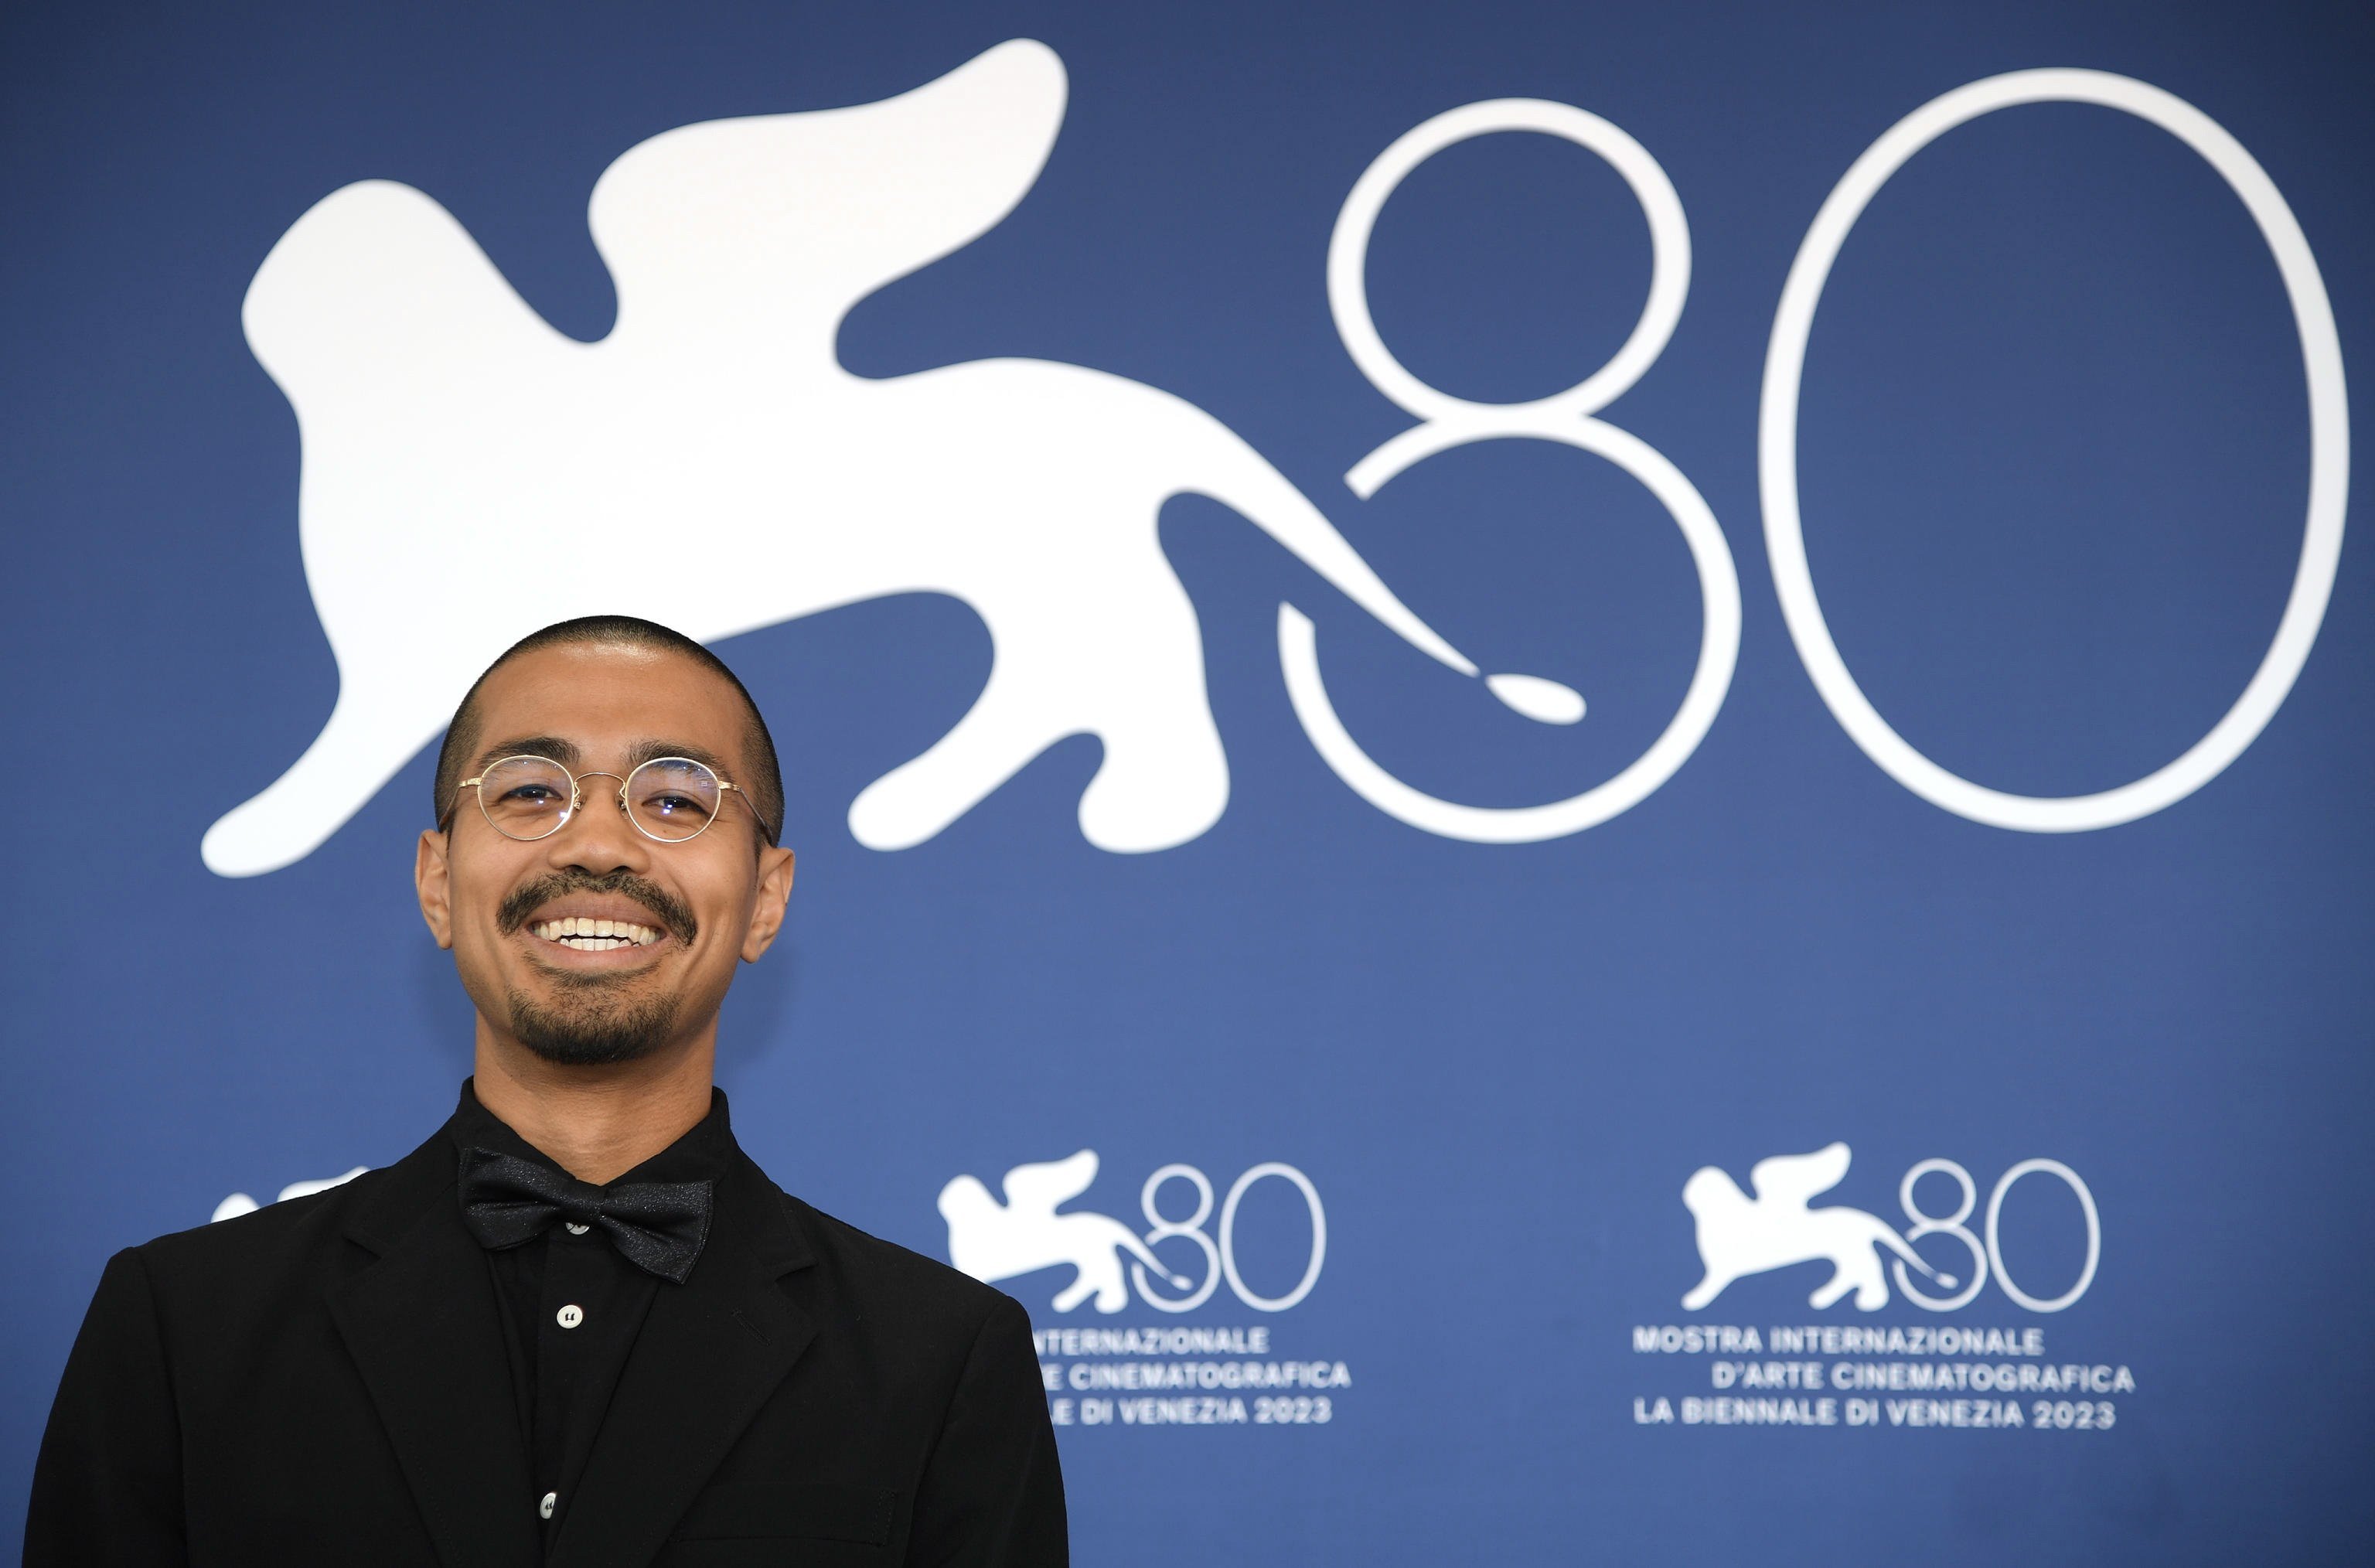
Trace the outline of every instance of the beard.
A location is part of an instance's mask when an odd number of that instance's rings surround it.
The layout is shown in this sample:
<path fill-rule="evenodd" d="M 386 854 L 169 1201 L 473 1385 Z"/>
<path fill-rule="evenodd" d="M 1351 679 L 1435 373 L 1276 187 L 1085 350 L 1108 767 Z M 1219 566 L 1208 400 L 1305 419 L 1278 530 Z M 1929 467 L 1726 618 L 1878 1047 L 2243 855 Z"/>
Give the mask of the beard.
<path fill-rule="evenodd" d="M 514 986 L 505 996 L 512 1029 L 520 1043 L 543 1060 L 561 1066 L 605 1066 L 634 1061 L 654 1054 L 672 1037 L 680 998 L 666 993 L 637 997 L 632 994 L 643 976 L 572 973 L 538 965 L 553 995 L 549 1004 Z M 575 891 L 623 893 L 644 906 L 656 924 L 687 944 L 697 935 L 698 924 L 689 907 L 664 889 L 621 869 L 597 878 L 575 868 L 528 883 L 507 897 L 498 911 L 497 928 L 506 936 L 515 933 L 545 902 Z"/>
<path fill-rule="evenodd" d="M 557 994 L 551 1005 L 514 988 L 507 997 L 512 1031 L 518 1041 L 539 1058 L 561 1067 L 610 1066 L 642 1059 L 658 1051 L 673 1035 L 679 998 L 668 994 L 636 997 L 620 995 L 624 978 L 570 974 L 550 976 Z"/>

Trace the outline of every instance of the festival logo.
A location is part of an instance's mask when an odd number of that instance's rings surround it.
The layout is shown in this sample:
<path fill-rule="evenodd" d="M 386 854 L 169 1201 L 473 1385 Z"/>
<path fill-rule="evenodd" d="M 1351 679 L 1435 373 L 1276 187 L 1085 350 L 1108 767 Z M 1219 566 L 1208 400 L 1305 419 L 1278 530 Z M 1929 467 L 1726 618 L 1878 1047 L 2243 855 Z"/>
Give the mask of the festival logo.
<path fill-rule="evenodd" d="M 1137 1301 L 1158 1314 L 1186 1315 L 1206 1305 L 1223 1283 L 1241 1305 L 1265 1316 L 1287 1312 L 1308 1297 L 1324 1270 L 1327 1248 L 1327 1215 L 1316 1185 L 1294 1166 L 1270 1161 L 1243 1172 L 1216 1207 L 1213 1184 L 1198 1167 L 1173 1162 L 1151 1173 L 1140 1191 L 1148 1229 L 1141 1236 L 1107 1214 L 1086 1208 L 1058 1211 L 1087 1192 L 1099 1173 L 1099 1156 L 1085 1148 L 1062 1160 L 1017 1165 L 1005 1173 L 998 1197 L 976 1175 L 961 1174 L 943 1185 L 938 1199 L 954 1267 L 988 1283 L 1017 1279 L 1045 1269 L 1071 1269 L 1047 1304 L 1054 1315 L 1069 1315 L 1086 1303 L 1109 1318 Z M 1051 1421 L 1059 1427 L 1322 1426 L 1334 1422 L 1352 1374 L 1345 1361 L 1285 1344 L 1270 1321 L 1167 1323 L 1160 1320 L 1038 1326 L 1034 1331 Z M 1279 1296 L 1264 1295 L 1249 1282 L 1238 1256 L 1241 1213 L 1248 1194 L 1266 1179 L 1284 1182 L 1301 1197 L 1307 1212 L 1309 1248 L 1299 1279 Z M 1193 1191 L 1195 1207 L 1181 1218 L 1166 1217 L 1162 1201 L 1175 1182 Z M 1165 1245 L 1201 1261 L 1199 1276 L 1178 1273 L 1158 1255 Z"/>
<path fill-rule="evenodd" d="M 1704 1310 L 1734 1279 L 1816 1259 L 1831 1261 L 1836 1273 L 1809 1298 L 1811 1306 L 1826 1308 L 1852 1291 L 1856 1306 L 1869 1313 L 1885 1304 L 1888 1295 L 1875 1247 L 1884 1248 L 1949 1290 L 1956 1279 L 1937 1272 L 1883 1220 L 1862 1210 L 1845 1207 L 1811 1209 L 1807 1200 L 1835 1186 L 1849 1169 L 1850 1150 L 1845 1143 L 1834 1143 L 1810 1155 L 1768 1157 L 1751 1169 L 1754 1201 L 1719 1168 L 1704 1166 L 1686 1182 L 1682 1197 L 1695 1218 L 1698 1250 L 1706 1272 L 1703 1280 L 1682 1299 L 1686 1309 Z"/>
<path fill-rule="evenodd" d="M 2034 1313 L 2060 1312 L 2082 1299 L 2095 1279 L 2101 1251 L 2101 1220 L 2092 1191 L 2075 1171 L 2057 1160 L 2033 1159 L 2016 1163 L 1999 1179 L 1987 1204 L 1984 1240 L 1966 1226 L 1978 1207 L 1978 1185 L 1965 1166 L 1934 1157 L 1910 1166 L 1899 1184 L 1899 1204 L 1911 1224 L 1902 1235 L 1871 1212 L 1846 1207 L 1810 1208 L 1808 1200 L 1835 1187 L 1849 1173 L 1852 1151 L 1841 1141 L 1811 1153 L 1768 1157 L 1751 1168 L 1752 1200 L 1722 1169 L 1703 1166 L 1684 1184 L 1682 1201 L 1693 1217 L 1704 1278 L 1682 1298 L 1686 1309 L 1703 1311 L 1738 1279 L 1816 1260 L 1830 1261 L 1835 1272 L 1810 1296 L 1811 1306 L 1826 1309 L 1851 1293 L 1861 1310 L 1873 1312 L 1889 1302 L 1879 1254 L 1887 1251 L 1899 1292 L 1917 1306 L 1934 1312 L 1956 1311 L 1971 1303 L 1992 1277 L 2006 1296 Z M 2016 1183 L 2032 1174 L 2057 1178 L 2076 1200 L 2085 1235 L 2084 1263 L 2074 1284 L 2057 1298 L 2035 1296 L 2015 1282 L 2003 1261 L 2000 1232 L 2005 1198 Z M 1964 1280 L 1925 1260 L 1914 1245 L 1929 1236 L 1944 1236 L 1967 1252 L 1969 1268 Z M 1951 1213 L 1925 1210 L 1917 1193 L 1924 1177 L 1944 1176 L 1956 1184 L 1960 1197 Z M 1932 1297 L 1911 1282 L 1907 1267 L 1954 1294 Z"/>
<path fill-rule="evenodd" d="M 1122 1271 L 1123 1254 L 1129 1255 L 1179 1291 L 1189 1289 L 1189 1281 L 1164 1269 L 1146 1244 L 1112 1217 L 1087 1211 L 1058 1214 L 1058 1206 L 1082 1194 L 1095 1179 L 1099 1159 L 1093 1150 L 1084 1149 L 1063 1161 L 1016 1166 L 1003 1179 L 1004 1204 L 999 1203 L 979 1179 L 968 1174 L 951 1180 L 939 1194 L 937 1208 L 948 1225 L 950 1258 L 956 1268 L 988 1283 L 1060 1265 L 1075 1269 L 1074 1280 L 1057 1294 L 1050 1304 L 1057 1313 L 1069 1312 L 1093 1296 L 1096 1311 L 1109 1315 L 1121 1311 L 1130 1300 Z"/>
<path fill-rule="evenodd" d="M 1745 1278 L 1815 1262 L 1832 1269 L 1807 1300 L 1819 1312 L 1850 1296 L 1862 1314 L 1890 1305 L 1883 1257 L 1904 1302 L 1926 1314 L 1958 1313 L 1973 1305 L 1991 1280 L 2030 1321 L 1746 1321 L 1635 1324 L 1629 1347 L 1636 1357 L 1683 1358 L 1704 1365 L 1703 1392 L 1644 1391 L 1631 1400 L 1636 1425 L 2109 1431 L 2120 1421 L 2123 1397 L 2137 1388 L 2133 1370 L 2111 1358 L 2050 1346 L 2040 1316 L 2071 1309 L 2091 1290 L 2102 1255 L 2102 1219 L 2091 1188 L 2074 1168 L 2055 1159 L 2026 1159 L 2007 1169 L 1991 1190 L 1980 1232 L 1967 1226 L 1979 1208 L 1979 1185 L 1963 1164 L 1939 1157 L 1916 1161 L 1900 1179 L 1898 1201 L 1910 1224 L 1903 1233 L 1864 1208 L 1810 1205 L 1847 1178 L 1852 1157 L 1848 1144 L 1837 1141 L 1813 1152 L 1764 1158 L 1750 1169 L 1751 1197 L 1719 1167 L 1701 1167 L 1684 1183 L 1681 1200 L 1692 1218 L 1704 1278 L 1681 1299 L 1686 1310 L 1703 1312 Z M 2074 1201 L 2085 1244 L 2074 1279 L 2059 1295 L 2040 1295 L 2016 1282 L 2005 1261 L 2006 1197 L 2030 1176 L 2058 1180 Z M 1933 1236 L 1962 1249 L 1968 1270 L 1937 1267 L 1916 1249 Z M 1951 1210 L 1923 1207 L 1921 1184 L 1948 1179 L 1958 1194 Z M 2032 1206 L 2021 1224 L 2055 1223 L 2056 1215 Z M 1914 1282 L 1914 1274 L 1948 1293 L 1934 1296 Z"/>
<path fill-rule="evenodd" d="M 1169 497 L 1194 492 L 1230 505 L 1413 647 L 1466 676 L 1481 672 L 1388 590 L 1319 510 L 1248 443 L 1202 409 L 1149 385 L 1074 365 L 1018 359 L 968 362 L 876 381 L 849 374 L 833 352 L 839 323 L 868 294 L 965 245 L 1002 220 L 1034 184 L 1056 138 L 1067 95 L 1063 65 L 1046 45 L 1017 40 L 916 90 L 878 104 L 684 125 L 629 149 L 597 182 L 589 226 L 617 288 L 616 326 L 592 345 L 557 333 L 530 308 L 453 216 L 421 191 L 379 180 L 337 190 L 298 220 L 258 268 L 242 309 L 248 344 L 296 410 L 304 446 L 299 527 L 312 596 L 338 664 L 339 691 L 326 725 L 286 773 L 206 833 L 206 863 L 228 877 L 268 872 L 311 854 L 438 732 L 469 681 L 508 644 L 542 624 L 587 613 L 637 613 L 707 642 L 886 595 L 940 592 L 977 611 L 996 646 L 992 678 L 970 712 L 933 747 L 861 791 L 848 816 L 859 842 L 887 851 L 928 841 L 1059 739 L 1094 734 L 1105 756 L 1078 808 L 1082 834 L 1111 852 L 1157 851 L 1196 838 L 1223 813 L 1229 774 L 1207 697 L 1195 610 L 1157 543 L 1157 513 Z M 1515 710 L 1554 723 L 1581 714 L 1571 691 L 1533 677 L 1492 677 L 1490 689 Z"/>
<path fill-rule="evenodd" d="M 1159 1311 L 1184 1314 L 1204 1305 L 1224 1282 L 1242 1304 L 1263 1313 L 1285 1312 L 1310 1295 L 1325 1267 L 1328 1239 L 1325 1208 L 1314 1184 L 1295 1166 L 1275 1161 L 1258 1163 L 1241 1174 L 1220 1200 L 1218 1226 L 1208 1231 L 1215 1211 L 1215 1189 L 1201 1169 L 1182 1163 L 1166 1164 L 1149 1175 L 1140 1190 L 1140 1208 L 1149 1226 L 1142 1238 L 1108 1215 L 1086 1209 L 1058 1213 L 1059 1207 L 1084 1194 L 1095 1180 L 1101 1164 L 1095 1150 L 1084 1149 L 1063 1160 L 1014 1166 L 1002 1178 L 1003 1203 L 974 1174 L 960 1174 L 942 1186 L 937 1207 L 948 1228 L 950 1262 L 984 1282 L 996 1282 L 1066 1265 L 1075 1271 L 1049 1303 L 1054 1313 L 1068 1313 L 1091 1301 L 1101 1314 L 1119 1313 L 1130 1300 L 1122 1279 L 1125 1254 L 1140 1301 Z M 1264 1296 L 1248 1284 L 1236 1254 L 1240 1209 L 1248 1194 L 1266 1178 L 1286 1182 L 1303 1200 L 1308 1217 L 1309 1243 L 1301 1276 L 1291 1289 L 1277 1296 Z M 1200 1259 L 1200 1273 L 1194 1279 L 1164 1264 L 1156 1253 L 1165 1243 L 1187 1243 Z M 1163 1210 L 1164 1190 L 1177 1181 L 1195 1194 L 1194 1208 L 1183 1218 L 1167 1218 Z M 1152 1278 L 1185 1295 L 1166 1295 L 1148 1279 Z"/>
<path fill-rule="evenodd" d="M 1015 40 L 915 90 L 876 104 L 687 124 L 627 149 L 595 183 L 588 223 L 619 301 L 611 334 L 583 344 L 544 323 L 445 207 L 412 187 L 374 180 L 336 190 L 301 217 L 266 256 L 242 307 L 248 345 L 296 410 L 303 448 L 298 527 L 311 595 L 338 666 L 339 692 L 320 735 L 281 776 L 207 831 L 205 863 L 225 877 L 271 872 L 318 848 L 438 732 L 471 678 L 514 641 L 542 624 L 588 613 L 638 613 L 709 643 L 843 606 L 910 592 L 951 595 L 980 615 L 996 649 L 990 678 L 969 712 L 934 745 L 860 790 L 847 815 L 857 842 L 887 851 L 928 842 L 1058 740 L 1093 734 L 1105 753 L 1077 808 L 1083 837 L 1109 852 L 1161 851 L 1203 834 L 1225 811 L 1230 772 L 1210 707 L 1195 609 L 1159 547 L 1155 523 L 1166 500 L 1192 492 L 1232 507 L 1404 642 L 1539 724 L 1580 723 L 1584 694 L 1546 677 L 1482 670 L 1395 595 L 1317 506 L 1244 438 L 1199 407 L 1152 386 L 1072 364 L 1005 358 L 868 380 L 836 359 L 837 328 L 857 302 L 1000 224 L 1037 181 L 1063 119 L 1067 77 L 1045 44 Z M 2066 832 L 2116 826 L 2182 800 L 2241 755 L 2285 699 L 2322 623 L 2344 530 L 2348 436 L 2338 336 L 2308 241 L 2263 170 L 2202 112 L 2156 87 L 2104 72 L 2019 71 L 1961 87 L 1908 115 L 1849 169 L 1809 231 L 1786 285 L 1767 360 L 1757 455 L 1773 576 L 1793 644 L 1834 717 L 1877 766 L 1940 809 L 2017 831 Z M 2244 201 L 2279 266 L 2298 331 L 2310 396 L 2310 489 L 2299 569 L 2275 640 L 2242 697 L 2181 757 L 2131 783 L 2079 797 L 2029 797 L 1979 786 L 1917 753 L 1871 705 L 1828 635 L 1802 545 L 1795 454 L 1800 375 L 1812 321 L 1839 248 L 1873 195 L 1922 146 L 1978 116 L 2040 101 L 2096 103 L 2156 124 L 2195 149 Z M 1624 129 L 1573 104 L 1507 98 L 1446 110 L 1397 138 L 1356 179 L 1339 210 L 1325 262 L 1326 298 L 1342 347 L 1368 384 L 1417 420 L 1347 468 L 1344 483 L 1362 501 L 1427 460 L 1480 442 L 1545 442 L 1592 454 L 1644 487 L 1681 530 L 1700 598 L 1699 652 L 1683 701 L 1648 748 L 1613 775 L 1563 799 L 1492 808 L 1432 796 L 1400 779 L 1361 748 L 1327 693 L 1312 618 L 1282 602 L 1276 626 L 1281 671 L 1297 721 L 1327 766 L 1372 807 L 1423 831 L 1476 843 L 1536 843 L 1601 824 L 1659 790 L 1701 744 L 1728 692 L 1741 642 L 1740 581 L 1722 526 L 1691 480 L 1654 445 L 1601 416 L 1656 364 L 1684 314 L 1693 262 L 1683 201 L 1657 159 Z M 1377 218 L 1407 177 L 1446 147 L 1505 132 L 1555 137 L 1606 160 L 1639 203 L 1652 242 L 1649 293 L 1619 350 L 1561 392 L 1515 404 L 1481 403 L 1430 385 L 1394 357 L 1370 314 L 1365 271 Z"/>

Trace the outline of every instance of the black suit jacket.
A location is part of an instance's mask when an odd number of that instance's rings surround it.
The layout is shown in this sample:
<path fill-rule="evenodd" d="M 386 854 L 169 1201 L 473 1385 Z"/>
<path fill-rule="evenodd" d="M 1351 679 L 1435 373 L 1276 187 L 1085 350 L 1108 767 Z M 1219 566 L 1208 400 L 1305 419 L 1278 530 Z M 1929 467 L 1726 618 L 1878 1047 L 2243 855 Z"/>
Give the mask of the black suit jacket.
<path fill-rule="evenodd" d="M 549 1558 L 544 1557 L 499 1313 L 485 1258 L 460 1221 L 454 1149 L 442 1133 L 397 1164 L 325 1193 L 124 1251 L 109 1263 L 66 1368 L 37 1463 L 27 1538 L 28 1563 L 530 1565 L 914 1563 L 1035 1568 L 1067 1562 L 1061 1481 L 1026 1315 L 1015 1302 L 939 1264 L 864 1234 L 784 1194 L 739 1151 L 717 1189 L 712 1232 L 686 1284 L 661 1287 L 632 1350 Z"/>

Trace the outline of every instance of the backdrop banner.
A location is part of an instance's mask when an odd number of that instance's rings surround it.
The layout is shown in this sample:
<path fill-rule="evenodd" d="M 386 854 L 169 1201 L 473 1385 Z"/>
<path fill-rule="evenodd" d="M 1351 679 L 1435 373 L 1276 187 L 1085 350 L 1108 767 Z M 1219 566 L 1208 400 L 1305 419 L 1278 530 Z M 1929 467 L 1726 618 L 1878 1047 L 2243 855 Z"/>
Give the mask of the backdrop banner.
<path fill-rule="evenodd" d="M 800 875 L 786 938 L 729 998 L 719 1064 L 745 1146 L 782 1184 L 832 1213 L 1008 1290 L 1030 1310 L 1084 1564 L 2295 1563 L 2356 1557 L 2369 1538 L 2375 882 L 2375 579 L 2349 548 L 2350 360 L 2375 328 L 2375 19 L 2361 6 L 2269 5 L 585 5 L 12 6 L 0 19 L 0 419 L 9 733 L 30 750 L 8 903 L 0 1539 L 14 1540 L 55 1380 L 106 1257 L 391 1163 L 442 1122 L 470 1064 L 471 1014 L 409 886 L 440 728 L 474 674 L 523 632 L 586 612 L 648 616 L 716 646 L 764 706 L 785 756 Z"/>

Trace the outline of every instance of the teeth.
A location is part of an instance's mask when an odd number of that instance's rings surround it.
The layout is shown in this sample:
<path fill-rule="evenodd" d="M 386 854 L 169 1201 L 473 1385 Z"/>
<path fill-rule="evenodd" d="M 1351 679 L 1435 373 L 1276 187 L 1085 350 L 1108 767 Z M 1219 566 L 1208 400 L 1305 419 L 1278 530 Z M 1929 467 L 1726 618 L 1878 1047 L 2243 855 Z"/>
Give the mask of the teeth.
<path fill-rule="evenodd" d="M 567 917 L 557 920 L 538 923 L 532 929 L 537 937 L 585 951 L 607 951 L 628 946 L 648 946 L 659 939 L 658 930 L 630 922 L 585 917 Z"/>

